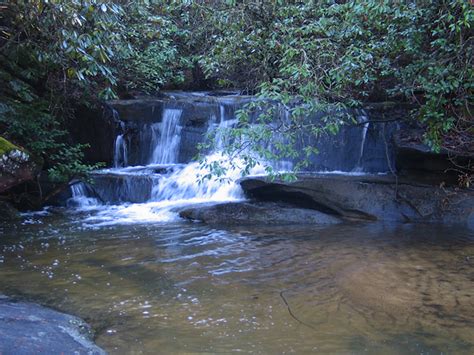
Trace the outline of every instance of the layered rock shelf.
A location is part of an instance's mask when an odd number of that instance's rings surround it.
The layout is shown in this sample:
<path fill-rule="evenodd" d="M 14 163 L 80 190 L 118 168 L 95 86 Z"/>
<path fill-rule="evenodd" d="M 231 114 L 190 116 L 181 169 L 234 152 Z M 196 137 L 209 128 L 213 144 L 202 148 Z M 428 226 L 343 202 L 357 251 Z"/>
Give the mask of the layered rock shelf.
<path fill-rule="evenodd" d="M 315 174 L 301 174 L 297 181 L 289 183 L 282 181 L 270 181 L 264 177 L 250 177 L 242 179 L 240 184 L 248 196 L 260 201 L 279 201 L 293 204 L 300 207 L 310 208 L 349 219 L 360 220 L 373 220 L 407 222 L 437 222 L 463 224 L 474 227 L 474 191 L 466 189 L 450 188 L 415 183 L 388 175 L 359 175 Z"/>

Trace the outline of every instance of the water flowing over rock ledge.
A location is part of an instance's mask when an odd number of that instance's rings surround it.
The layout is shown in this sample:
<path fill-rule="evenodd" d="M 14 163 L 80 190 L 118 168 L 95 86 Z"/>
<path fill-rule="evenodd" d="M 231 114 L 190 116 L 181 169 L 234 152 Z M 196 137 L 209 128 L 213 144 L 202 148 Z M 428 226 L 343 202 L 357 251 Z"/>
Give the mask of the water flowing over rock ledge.
<path fill-rule="evenodd" d="M 33 303 L 25 302 L 17 302 L 0 294 L 0 353 L 5 354 L 77 354 L 103 355 L 107 354 L 92 342 L 90 328 L 84 321 L 76 317 L 52 310 Z"/>
<path fill-rule="evenodd" d="M 194 160 L 199 146 L 209 136 L 215 136 L 216 146 L 200 153 L 206 155 L 207 163 L 220 160 L 230 166 L 229 158 L 221 155 L 225 142 L 226 129 L 238 125 L 237 113 L 249 103 L 262 99 L 233 92 L 165 92 L 156 97 L 136 97 L 130 100 L 115 100 L 107 103 L 115 127 L 113 139 L 108 143 L 112 148 L 112 167 L 91 173 L 92 185 L 80 183 L 71 185 L 72 197 L 67 205 L 80 210 L 96 211 L 97 223 L 117 223 L 164 222 L 178 219 L 178 211 L 184 218 L 222 225 L 277 224 L 319 224 L 334 223 L 343 220 L 378 220 L 404 222 L 438 222 L 474 225 L 472 208 L 473 204 L 472 190 L 457 189 L 458 175 L 445 173 L 452 165 L 448 157 L 435 154 L 422 145 L 418 134 L 415 147 L 402 133 L 407 132 L 409 137 L 415 131 L 404 121 L 408 107 L 369 105 L 364 109 L 351 110 L 354 120 L 353 124 L 342 125 L 337 133 L 316 139 L 300 134 L 320 152 L 312 157 L 307 168 L 311 173 L 300 174 L 297 182 L 267 181 L 264 177 L 243 179 L 238 185 L 235 181 L 241 177 L 240 171 L 230 171 L 223 181 L 201 178 L 210 174 L 209 168 Z M 276 108 L 272 113 L 275 122 L 287 122 L 291 114 L 288 108 L 275 102 L 267 101 Z M 270 165 L 277 171 L 288 171 L 299 161 L 298 157 L 287 160 L 262 162 Z M 306 118 L 316 122 L 324 118 L 324 113 L 313 112 Z M 250 122 L 258 122 L 259 108 L 251 112 Z M 259 165 L 250 174 L 265 174 L 263 166 Z M 285 138 L 278 136 L 273 139 L 281 143 Z M 254 200 L 242 202 L 245 196 Z"/>
<path fill-rule="evenodd" d="M 138 97 L 128 100 L 114 100 L 107 103 L 113 114 L 118 125 L 118 134 L 115 144 L 115 166 L 144 165 L 154 162 L 167 163 L 187 163 L 195 157 L 198 152 L 197 146 L 202 143 L 212 127 L 229 127 L 236 124 L 236 112 L 245 108 L 248 103 L 262 100 L 252 96 L 241 95 L 237 93 L 203 92 L 164 92 L 160 97 Z M 393 163 L 393 148 L 390 136 L 400 127 L 399 123 L 407 112 L 404 108 L 384 108 L 371 106 L 366 110 L 353 110 L 353 115 L 358 124 L 342 126 L 338 134 L 320 137 L 319 141 L 312 140 L 312 144 L 318 148 L 319 154 L 311 159 L 311 163 L 308 169 L 312 171 L 323 171 L 327 170 L 379 172 L 390 171 L 390 167 Z M 176 141 L 170 140 L 165 143 L 177 145 L 177 149 L 168 148 L 175 151 L 174 155 L 168 159 L 153 157 L 153 151 L 161 142 L 160 130 L 164 131 L 162 125 L 168 126 L 169 136 L 176 136 Z M 281 107 L 274 112 L 276 122 L 286 121 L 287 111 Z M 309 119 L 317 121 L 321 119 L 322 113 L 314 112 Z M 256 121 L 260 111 L 256 110 L 251 113 L 250 121 Z M 170 113 L 180 111 L 171 121 Z M 278 106 L 277 102 L 268 104 Z"/>

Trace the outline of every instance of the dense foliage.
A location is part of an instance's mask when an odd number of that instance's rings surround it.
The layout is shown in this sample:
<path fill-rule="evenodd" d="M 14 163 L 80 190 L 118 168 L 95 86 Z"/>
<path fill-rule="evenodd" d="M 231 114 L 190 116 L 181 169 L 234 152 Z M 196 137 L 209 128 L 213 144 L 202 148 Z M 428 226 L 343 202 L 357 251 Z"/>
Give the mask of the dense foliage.
<path fill-rule="evenodd" d="M 106 95 L 108 86 L 115 84 L 115 78 L 107 63 L 110 59 L 114 39 L 107 33 L 114 30 L 119 11 L 116 7 L 78 1 L 15 1 L 2 6 L 2 32 L 0 74 L 5 85 L 1 86 L 0 128 L 1 134 L 24 146 L 35 155 L 44 159 L 46 167 L 55 180 L 66 180 L 77 174 L 81 174 L 91 168 L 81 162 L 82 154 L 80 145 L 71 145 L 66 128 L 67 119 L 73 119 L 72 103 L 99 95 Z"/>
<path fill-rule="evenodd" d="M 275 155 L 291 157 L 298 153 L 284 145 L 275 151 L 266 148 L 276 133 L 284 136 L 289 143 L 295 142 L 300 131 L 310 132 L 315 136 L 336 131 L 345 118 L 338 114 L 348 107 L 361 107 L 365 101 L 396 101 L 412 105 L 411 119 L 425 129 L 425 139 L 435 150 L 446 147 L 456 150 L 473 151 L 473 35 L 474 8 L 467 0 L 416 1 L 363 0 L 274 1 L 214 1 L 210 0 L 169 2 L 160 0 L 119 1 L 36 0 L 32 1 L 11 1 L 1 6 L 0 73 L 2 84 L 0 90 L 0 133 L 44 158 L 46 166 L 56 179 L 67 179 L 92 167 L 81 164 L 81 147 L 70 143 L 66 129 L 68 120 L 74 119 L 74 107 L 79 103 L 93 104 L 99 100 L 125 95 L 131 91 L 153 93 L 163 87 L 176 87 L 196 79 L 189 73 L 203 71 L 211 88 L 239 88 L 267 99 L 274 99 L 291 108 L 290 122 L 279 124 L 269 121 L 270 111 L 260 117 L 260 125 L 249 125 L 247 111 L 240 114 L 240 127 L 232 131 L 234 146 L 229 146 L 228 152 L 241 151 L 243 146 L 270 160 Z M 301 119 L 308 110 L 328 112 L 324 119 L 309 123 Z M 309 143 L 302 153 L 307 156 L 315 152 Z M 248 157 L 251 166 L 254 155 Z"/>
<path fill-rule="evenodd" d="M 365 101 L 389 101 L 404 102 L 412 106 L 411 118 L 418 121 L 425 130 L 425 141 L 435 150 L 445 147 L 459 151 L 474 151 L 473 134 L 473 34 L 474 8 L 469 2 L 460 0 L 429 1 L 327 1 L 287 3 L 283 2 L 239 2 L 233 5 L 222 5 L 217 9 L 201 12 L 212 25 L 213 32 L 204 34 L 214 40 L 200 56 L 200 61 L 208 74 L 231 86 L 243 86 L 263 97 L 276 99 L 284 103 L 295 101 L 305 104 L 294 107 L 292 111 L 292 122 L 283 128 L 283 134 L 294 141 L 299 129 L 317 134 L 335 130 L 341 122 L 332 109 L 326 121 L 301 125 L 302 108 L 323 111 L 325 107 L 361 107 Z M 271 140 L 276 126 L 271 125 L 256 135 L 255 129 L 250 134 L 255 150 L 261 149 L 261 142 Z M 264 150 L 263 155 L 271 156 L 271 152 Z M 234 132 L 241 138 L 241 132 Z M 291 155 L 294 151 L 285 153 Z"/>

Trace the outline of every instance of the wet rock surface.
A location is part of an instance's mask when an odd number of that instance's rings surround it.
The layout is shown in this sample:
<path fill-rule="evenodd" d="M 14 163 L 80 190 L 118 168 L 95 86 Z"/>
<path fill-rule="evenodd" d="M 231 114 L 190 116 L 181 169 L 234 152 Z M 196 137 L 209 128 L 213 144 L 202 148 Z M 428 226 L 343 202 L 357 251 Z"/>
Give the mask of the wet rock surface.
<path fill-rule="evenodd" d="M 467 189 L 445 188 L 427 185 L 414 185 L 402 180 L 397 181 L 394 177 L 387 175 L 365 175 L 355 176 L 328 174 L 299 175 L 298 181 L 290 183 L 280 181 L 268 182 L 265 177 L 249 177 L 241 180 L 241 185 L 247 195 L 261 201 L 279 201 L 292 203 L 301 207 L 312 208 L 325 212 L 329 212 L 348 218 L 357 219 L 395 221 L 402 222 L 436 222 L 464 224 L 474 228 L 474 191 Z"/>
<path fill-rule="evenodd" d="M 163 121 L 164 112 L 169 109 L 177 109 L 182 112 L 179 122 L 181 139 L 177 162 L 184 163 L 191 161 L 199 153 L 197 146 L 204 141 L 210 127 L 222 121 L 235 120 L 237 111 L 245 108 L 248 103 L 259 101 L 255 96 L 241 95 L 237 92 L 191 92 L 169 91 L 154 97 L 150 96 L 136 97 L 132 99 L 107 101 L 107 105 L 116 113 L 116 117 L 122 126 L 120 133 L 126 141 L 128 148 L 128 165 L 142 165 L 150 162 L 140 154 L 149 148 L 151 139 L 149 133 L 153 130 L 153 126 Z M 379 109 L 357 110 L 352 112 L 358 123 L 353 125 L 344 125 L 338 134 L 321 137 L 316 140 L 310 137 L 304 137 L 305 142 L 317 146 L 320 153 L 311 158 L 309 169 L 313 171 L 350 171 L 357 169 L 372 172 L 389 171 L 393 163 L 393 149 L 390 137 L 398 128 L 398 123 L 380 123 L 384 116 L 394 120 L 398 119 L 401 113 L 391 108 Z M 286 120 L 286 115 L 281 109 L 276 109 L 274 120 L 278 122 Z M 264 106 L 249 113 L 251 122 L 255 122 Z M 316 113 L 309 119 L 318 120 L 323 119 L 324 113 Z M 297 150 L 305 147 L 297 145 Z"/>
<path fill-rule="evenodd" d="M 76 144 L 86 144 L 83 150 L 84 154 L 84 160 L 89 163 L 103 163 L 110 165 L 113 161 L 113 152 L 114 148 L 113 144 L 117 133 L 117 125 L 118 123 L 113 114 L 106 106 L 98 107 L 92 107 L 80 106 L 75 109 L 75 119 L 68 121 L 68 128 L 72 141 Z"/>
<path fill-rule="evenodd" d="M 0 353 L 7 354 L 106 354 L 103 350 L 94 344 L 91 339 L 90 327 L 79 318 L 52 310 L 33 303 L 25 302 L 17 302 L 0 294 Z"/>
<path fill-rule="evenodd" d="M 277 225 L 300 224 L 336 224 L 342 222 L 339 218 L 312 209 L 296 208 L 287 204 L 275 203 L 271 203 L 231 202 L 226 203 L 214 204 L 206 204 L 189 207 L 180 211 L 180 216 L 187 219 L 201 221 L 209 224 L 232 225 L 257 225 L 262 224 Z"/>

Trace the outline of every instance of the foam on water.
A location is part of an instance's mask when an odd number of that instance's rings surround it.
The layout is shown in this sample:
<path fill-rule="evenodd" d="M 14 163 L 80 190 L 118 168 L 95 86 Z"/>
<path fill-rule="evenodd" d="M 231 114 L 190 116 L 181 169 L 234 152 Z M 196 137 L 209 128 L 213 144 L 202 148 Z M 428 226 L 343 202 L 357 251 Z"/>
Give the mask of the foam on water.
<path fill-rule="evenodd" d="M 189 164 L 182 169 L 173 173 L 169 176 L 164 176 L 153 189 L 152 198 L 155 201 L 170 200 L 187 200 L 195 198 L 203 199 L 209 201 L 226 201 L 240 199 L 244 198 L 242 190 L 236 181 L 241 175 L 239 167 L 243 165 L 243 162 L 238 160 L 232 162 L 233 166 L 221 153 L 214 153 L 206 158 L 206 164 L 202 164 L 198 162 L 193 162 Z M 206 178 L 210 173 L 210 169 L 206 166 L 216 162 L 221 163 L 222 168 L 226 170 L 224 174 L 218 178 Z M 257 166 L 251 173 L 259 173 L 263 172 L 262 166 Z"/>
<path fill-rule="evenodd" d="M 206 157 L 206 164 L 194 162 L 184 166 L 176 165 L 176 170 L 167 175 L 163 175 L 152 188 L 152 195 L 149 201 L 142 203 L 127 203 L 119 205 L 108 205 L 99 203 L 98 199 L 90 197 L 84 183 L 73 185 L 73 196 L 69 202 L 69 206 L 75 206 L 75 212 L 94 212 L 83 220 L 88 226 L 99 226 L 119 224 L 167 222 L 179 220 L 179 208 L 195 204 L 214 202 L 239 201 L 245 198 L 240 186 L 236 181 L 242 176 L 239 167 L 243 166 L 243 161 L 236 160 L 231 163 L 220 153 L 214 153 Z M 156 168 L 156 164 L 148 167 L 115 169 L 107 169 L 106 173 L 112 171 L 116 174 L 143 174 L 138 171 Z M 214 177 L 207 177 L 210 173 L 209 164 L 219 163 L 226 172 L 218 178 Z M 260 164 L 251 170 L 252 175 L 264 174 L 264 169 Z"/>

